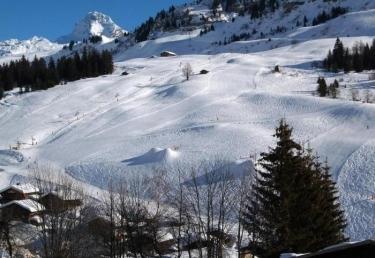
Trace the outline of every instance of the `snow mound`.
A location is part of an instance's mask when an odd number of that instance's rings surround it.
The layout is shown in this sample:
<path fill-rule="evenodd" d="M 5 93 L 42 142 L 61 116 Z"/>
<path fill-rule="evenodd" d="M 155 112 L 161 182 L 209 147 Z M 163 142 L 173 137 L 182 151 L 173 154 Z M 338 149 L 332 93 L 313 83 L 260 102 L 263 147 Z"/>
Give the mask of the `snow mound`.
<path fill-rule="evenodd" d="M 57 39 L 57 42 L 62 43 L 67 43 L 71 41 L 80 41 L 83 39 L 88 38 L 95 35 L 99 36 L 103 36 L 107 38 L 116 38 L 124 35 L 126 31 L 116 24 L 114 22 L 110 17 L 100 12 L 95 11 L 93 12 L 89 12 L 81 21 L 77 23 L 72 33 L 61 37 Z"/>
<path fill-rule="evenodd" d="M 15 151 L 9 150 L 0 150 L 0 166 L 6 166 L 23 162 L 24 158 L 24 156 L 20 153 Z"/>
<path fill-rule="evenodd" d="M 172 162 L 178 158 L 180 154 L 179 152 L 170 148 L 164 148 L 166 149 L 158 148 L 152 148 L 151 150 L 144 154 L 140 156 L 124 160 L 123 162 L 126 163 L 131 166 L 139 165 L 143 165 L 153 163 L 165 163 Z"/>

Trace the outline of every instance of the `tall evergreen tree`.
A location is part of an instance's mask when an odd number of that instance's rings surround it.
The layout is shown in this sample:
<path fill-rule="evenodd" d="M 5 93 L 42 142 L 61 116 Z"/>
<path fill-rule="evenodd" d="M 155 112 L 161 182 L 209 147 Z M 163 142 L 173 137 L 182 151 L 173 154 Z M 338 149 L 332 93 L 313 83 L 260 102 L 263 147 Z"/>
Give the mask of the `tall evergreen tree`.
<path fill-rule="evenodd" d="M 303 26 L 306 27 L 307 27 L 308 23 L 308 20 L 306 16 L 304 16 L 303 22 Z"/>
<path fill-rule="evenodd" d="M 1 80 L 0 81 L 0 99 L 2 99 L 4 95 L 4 90 Z"/>
<path fill-rule="evenodd" d="M 214 11 L 218 8 L 221 3 L 221 1 L 219 0 L 213 0 L 212 3 L 212 10 L 214 10 Z"/>
<path fill-rule="evenodd" d="M 345 52 L 343 44 L 339 38 L 337 38 L 334 46 L 333 53 L 333 57 L 336 63 L 339 68 L 343 67 L 344 61 L 343 63 L 344 58 L 344 54 Z"/>
<path fill-rule="evenodd" d="M 325 97 L 327 95 L 328 91 L 327 83 L 326 82 L 324 78 L 323 77 L 319 77 L 317 83 L 318 83 L 318 87 L 317 91 L 318 91 L 320 97 Z"/>
<path fill-rule="evenodd" d="M 262 153 L 256 180 L 253 186 L 253 193 L 249 196 L 244 217 L 244 225 L 252 238 L 250 239 L 251 247 L 262 257 L 278 257 L 281 252 L 310 252 L 345 240 L 343 232 L 346 224 L 338 201 L 334 183 L 330 180 L 329 169 L 323 170 L 316 158 L 311 155 L 312 151 L 303 151 L 302 147 L 292 139 L 292 130 L 283 119 L 276 130 L 277 145 L 267 153 Z"/>

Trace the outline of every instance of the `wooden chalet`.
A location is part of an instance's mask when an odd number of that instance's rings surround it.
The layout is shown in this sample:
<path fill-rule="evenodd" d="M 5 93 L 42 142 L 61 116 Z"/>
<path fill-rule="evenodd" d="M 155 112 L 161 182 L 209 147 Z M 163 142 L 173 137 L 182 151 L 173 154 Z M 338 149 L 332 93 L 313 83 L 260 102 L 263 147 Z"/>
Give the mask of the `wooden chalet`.
<path fill-rule="evenodd" d="M 39 195 L 39 189 L 36 187 L 30 184 L 16 184 L 14 185 L 10 185 L 0 190 L 0 194 L 1 198 L 0 200 L 2 204 L 17 200 L 33 199 L 37 199 Z"/>
<path fill-rule="evenodd" d="M 160 56 L 163 57 L 170 57 L 177 56 L 177 54 L 173 52 L 169 51 L 164 51 L 160 53 Z"/>
<path fill-rule="evenodd" d="M 75 208 L 82 205 L 82 200 L 79 199 L 69 198 L 64 197 L 63 194 L 53 191 L 55 192 L 50 192 L 45 194 L 40 197 L 39 202 L 44 205 L 47 211 L 55 211 L 60 212 Z"/>
<path fill-rule="evenodd" d="M 34 217 L 40 215 L 44 210 L 44 206 L 39 203 L 33 200 L 29 199 L 26 199 L 22 200 L 14 200 L 0 206 L 1 215 L 1 219 L 4 220 L 19 220 L 23 221 L 28 222 Z"/>
<path fill-rule="evenodd" d="M 244 247 L 240 249 L 240 253 L 239 257 L 242 258 L 253 258 L 255 257 L 252 250 L 251 249 L 247 247 Z"/>

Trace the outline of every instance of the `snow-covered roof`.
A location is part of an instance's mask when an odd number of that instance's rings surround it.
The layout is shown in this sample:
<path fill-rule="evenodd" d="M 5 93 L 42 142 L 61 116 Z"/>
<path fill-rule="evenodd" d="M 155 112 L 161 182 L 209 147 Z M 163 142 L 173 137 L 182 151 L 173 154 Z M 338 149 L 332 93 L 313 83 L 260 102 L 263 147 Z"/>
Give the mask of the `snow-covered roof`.
<path fill-rule="evenodd" d="M 4 208 L 13 204 L 15 204 L 31 212 L 36 212 L 45 210 L 44 206 L 41 204 L 33 200 L 27 199 L 23 200 L 17 200 L 9 202 L 0 206 L 0 209 Z"/>
<path fill-rule="evenodd" d="M 30 193 L 34 193 L 39 192 L 39 189 L 33 185 L 31 184 L 13 184 L 15 185 L 10 185 L 0 190 L 0 193 L 4 192 L 10 189 L 12 189 L 14 190 L 25 194 Z"/>
<path fill-rule="evenodd" d="M 169 51 L 162 51 L 161 54 L 163 55 L 164 54 L 174 56 L 178 55 L 176 53 Z"/>
<path fill-rule="evenodd" d="M 74 196 L 73 192 L 65 192 L 62 190 L 54 190 L 56 191 L 51 191 L 43 194 L 40 198 L 43 198 L 50 195 L 53 195 L 61 199 L 62 200 L 66 200 L 64 201 L 71 200 L 75 200 L 79 199 L 78 196 Z"/>

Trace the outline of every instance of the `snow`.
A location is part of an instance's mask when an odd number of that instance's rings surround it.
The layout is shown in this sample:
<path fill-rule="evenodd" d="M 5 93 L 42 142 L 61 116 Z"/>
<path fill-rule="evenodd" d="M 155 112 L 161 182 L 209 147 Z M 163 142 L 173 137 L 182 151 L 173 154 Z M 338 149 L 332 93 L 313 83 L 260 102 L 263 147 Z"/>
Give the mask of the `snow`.
<path fill-rule="evenodd" d="M 288 253 L 283 253 L 285 254 L 281 254 L 280 257 L 281 258 L 291 258 L 301 256 L 305 254 Z"/>
<path fill-rule="evenodd" d="M 61 50 L 63 46 L 59 44 L 52 42 L 45 38 L 35 36 L 30 39 L 26 40 L 22 40 L 12 39 L 0 42 L 0 64 L 8 62 L 12 60 L 19 59 L 24 55 L 27 59 L 32 59 L 36 56 L 40 57 L 49 56 Z"/>
<path fill-rule="evenodd" d="M 36 201 L 28 199 L 24 199 L 26 200 L 17 200 L 9 202 L 0 206 L 0 209 L 4 208 L 13 204 L 15 204 L 22 207 L 32 213 L 41 211 L 45 210 L 44 206 Z"/>
<path fill-rule="evenodd" d="M 229 162 L 229 163 L 216 168 L 211 171 L 191 180 L 182 183 L 189 186 L 202 186 L 207 185 L 210 183 L 216 183 L 225 181 L 230 180 L 240 180 L 254 172 L 253 166 L 254 167 L 253 163 L 249 160 L 238 160 L 234 162 Z"/>
<path fill-rule="evenodd" d="M 199 36 L 200 28 L 190 31 L 159 32 L 155 40 L 138 43 L 131 47 L 120 44 L 115 51 L 115 74 L 85 79 L 54 87 L 48 90 L 20 95 L 13 92 L 0 102 L 0 149 L 5 150 L 18 141 L 25 142 L 19 152 L 0 151 L 0 165 L 5 171 L 0 173 L 0 184 L 8 185 L 14 175 L 27 176 L 27 165 L 35 161 L 52 163 L 65 169 L 69 175 L 98 191 L 106 188 L 109 178 L 115 179 L 149 171 L 151 166 L 196 163 L 202 160 L 225 158 L 234 177 L 240 177 L 252 163 L 250 157 L 265 151 L 275 143 L 274 129 L 281 118 L 285 118 L 293 127 L 296 140 L 305 145 L 310 144 L 319 154 L 323 160 L 327 157 L 340 192 L 341 199 L 349 224 L 346 232 L 354 241 L 375 237 L 374 201 L 368 198 L 375 192 L 375 105 L 350 101 L 347 95 L 351 88 L 358 88 L 375 93 L 373 82 L 368 79 L 367 73 L 332 74 L 313 68 L 312 64 L 323 59 L 332 47 L 338 35 L 343 36 L 344 45 L 349 46 L 359 40 L 370 42 L 375 35 L 373 17 L 375 2 L 362 0 L 356 1 L 343 0 L 340 4 L 351 7 L 351 12 L 319 26 L 293 29 L 297 20 L 309 9 L 309 21 L 323 9 L 339 3 L 316 0 L 297 7 L 289 16 L 279 12 L 274 16 L 268 16 L 258 20 L 251 20 L 247 17 L 237 17 L 235 22 L 215 22 L 215 31 Z M 318 76 L 325 76 L 329 83 L 335 79 L 342 80 L 342 96 L 338 99 L 321 98 L 314 95 Z M 220 46 L 213 43 L 240 31 L 251 32 L 255 26 L 259 33 L 248 40 Z M 275 35 L 266 34 L 267 39 L 259 39 L 260 30 L 266 33 L 277 24 L 288 27 L 286 32 Z M 191 64 L 194 74 L 189 82 L 182 76 L 181 67 L 187 63 Z M 164 50 L 172 51 L 179 56 L 169 58 L 157 57 Z M 274 65 L 280 65 L 281 73 L 273 73 Z M 92 32 L 99 33 L 101 29 L 99 25 L 95 25 Z M 205 75 L 198 74 L 203 68 L 211 72 Z M 30 145 L 32 136 L 37 140 L 38 145 Z M 207 8 L 200 6 L 196 12 L 206 12 Z M 112 42 L 99 47 L 114 47 Z M 129 72 L 129 76 L 120 76 L 123 71 Z M 16 152 L 24 158 L 18 161 Z"/>
<path fill-rule="evenodd" d="M 73 40 L 74 41 L 82 41 L 83 39 L 87 39 L 94 35 L 101 36 L 105 39 L 104 43 L 108 42 L 116 38 L 123 36 L 126 31 L 116 24 L 114 22 L 110 17 L 102 13 L 95 11 L 88 13 L 81 21 L 76 24 L 73 31 L 69 34 L 61 37 L 57 39 L 57 42 L 62 43 L 68 43 Z"/>
<path fill-rule="evenodd" d="M 0 193 L 6 191 L 10 189 L 12 189 L 25 194 L 31 193 L 35 193 L 39 192 L 39 189 L 31 184 L 14 184 L 16 185 L 11 185 L 0 190 Z"/>

